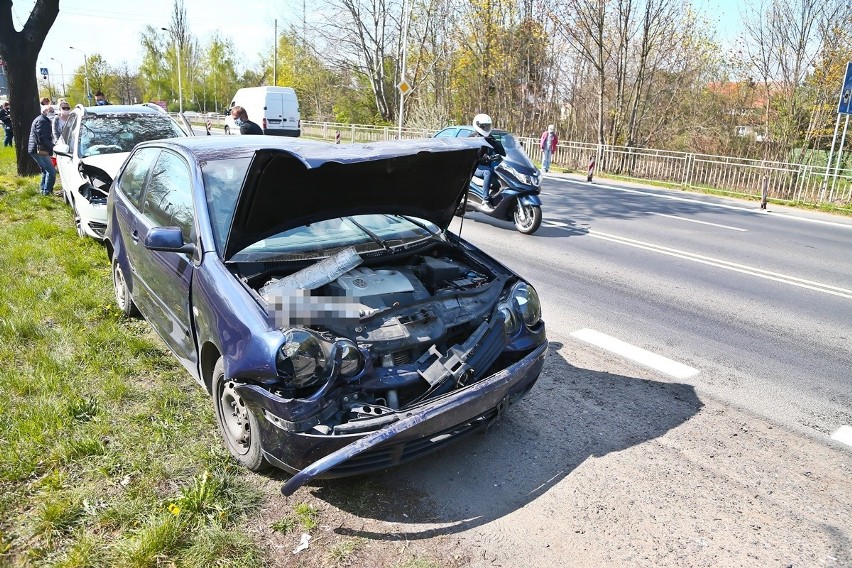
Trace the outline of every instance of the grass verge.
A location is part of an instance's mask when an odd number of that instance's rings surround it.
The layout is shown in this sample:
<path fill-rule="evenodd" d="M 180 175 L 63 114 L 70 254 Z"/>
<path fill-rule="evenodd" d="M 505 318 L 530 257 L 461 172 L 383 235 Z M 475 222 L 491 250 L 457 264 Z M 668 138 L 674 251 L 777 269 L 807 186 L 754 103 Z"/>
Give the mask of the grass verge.
<path fill-rule="evenodd" d="M 0 149 L 0 409 L 0 566 L 104 567 L 217 566 L 288 568 L 300 566 L 330 567 L 364 565 L 423 568 L 461 565 L 455 558 L 434 562 L 422 548 L 400 547 L 398 538 L 365 540 L 336 532 L 342 527 L 384 526 L 383 522 L 360 517 L 365 508 L 375 514 L 381 494 L 370 477 L 340 482 L 331 493 L 304 486 L 289 500 L 278 493 L 282 477 L 260 477 L 236 466 L 220 442 L 208 396 L 175 360 L 144 320 L 123 318 L 114 303 L 110 270 L 104 247 L 90 239 L 80 239 L 75 232 L 71 212 L 58 196 L 40 196 L 37 177 L 20 178 L 15 175 L 13 149 Z M 291 553 L 306 533 L 314 538 L 309 548 L 297 554 Z M 393 507 L 379 517 L 390 518 L 397 512 Z M 331 506 L 324 494 L 340 505 Z"/>
<path fill-rule="evenodd" d="M 15 566 L 249 566 L 262 564 L 261 552 L 240 524 L 259 505 L 260 495 L 247 480 L 249 474 L 233 465 L 218 440 L 208 398 L 169 354 L 144 321 L 123 319 L 114 306 L 108 261 L 101 244 L 76 237 L 70 210 L 59 197 L 39 195 L 37 178 L 17 178 L 12 149 L 4 148 L 0 155 L 0 335 L 0 447 L 0 564 Z"/>

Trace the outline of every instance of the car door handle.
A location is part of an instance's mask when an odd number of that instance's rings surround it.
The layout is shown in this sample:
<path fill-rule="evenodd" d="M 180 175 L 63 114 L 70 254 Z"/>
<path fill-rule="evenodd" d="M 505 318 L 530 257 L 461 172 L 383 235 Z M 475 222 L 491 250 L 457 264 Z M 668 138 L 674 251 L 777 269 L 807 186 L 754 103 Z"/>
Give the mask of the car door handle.
<path fill-rule="evenodd" d="M 131 234 L 132 239 L 135 244 L 138 244 L 139 240 L 139 237 L 138 230 L 133 230 Z"/>

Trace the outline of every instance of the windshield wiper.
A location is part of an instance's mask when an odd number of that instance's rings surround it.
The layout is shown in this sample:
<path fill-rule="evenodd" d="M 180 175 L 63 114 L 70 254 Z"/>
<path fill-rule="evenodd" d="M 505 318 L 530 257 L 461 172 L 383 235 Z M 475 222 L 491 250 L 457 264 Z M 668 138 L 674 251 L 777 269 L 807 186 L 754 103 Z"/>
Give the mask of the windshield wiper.
<path fill-rule="evenodd" d="M 425 224 L 415 219 L 405 215 L 395 215 L 393 216 L 401 218 L 421 228 L 427 232 L 433 237 L 440 238 L 440 233 L 434 232 Z"/>
<path fill-rule="evenodd" d="M 378 244 L 385 249 L 385 251 L 391 252 L 391 248 L 388 246 L 386 241 L 351 217 L 347 217 L 347 220 L 351 222 L 365 233 Z"/>

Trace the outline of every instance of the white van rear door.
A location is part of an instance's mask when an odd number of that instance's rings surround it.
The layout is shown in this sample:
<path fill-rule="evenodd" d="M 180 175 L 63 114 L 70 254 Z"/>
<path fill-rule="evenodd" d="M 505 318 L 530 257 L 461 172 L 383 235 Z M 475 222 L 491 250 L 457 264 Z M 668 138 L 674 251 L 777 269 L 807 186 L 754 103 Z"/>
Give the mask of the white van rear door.
<path fill-rule="evenodd" d="M 282 95 L 279 93 L 267 93 L 266 98 L 266 105 L 265 116 L 267 119 L 267 128 L 274 129 L 282 129 L 283 104 Z"/>

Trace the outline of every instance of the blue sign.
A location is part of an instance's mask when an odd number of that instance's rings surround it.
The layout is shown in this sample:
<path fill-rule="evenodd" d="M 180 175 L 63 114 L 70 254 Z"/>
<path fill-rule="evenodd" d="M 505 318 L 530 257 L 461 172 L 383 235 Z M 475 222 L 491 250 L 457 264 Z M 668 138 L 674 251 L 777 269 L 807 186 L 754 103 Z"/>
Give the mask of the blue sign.
<path fill-rule="evenodd" d="M 840 94 L 838 106 L 838 114 L 852 114 L 852 62 L 848 62 L 846 68 L 845 79 Z"/>
<path fill-rule="evenodd" d="M 47 78 L 48 74 L 48 68 L 40 68 L 40 74 L 45 78 Z"/>

